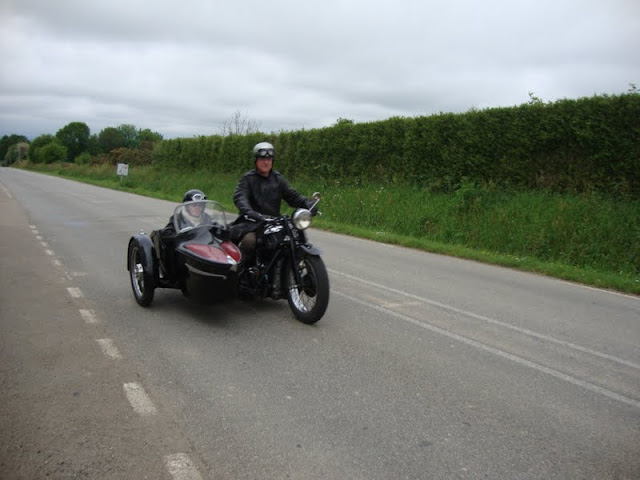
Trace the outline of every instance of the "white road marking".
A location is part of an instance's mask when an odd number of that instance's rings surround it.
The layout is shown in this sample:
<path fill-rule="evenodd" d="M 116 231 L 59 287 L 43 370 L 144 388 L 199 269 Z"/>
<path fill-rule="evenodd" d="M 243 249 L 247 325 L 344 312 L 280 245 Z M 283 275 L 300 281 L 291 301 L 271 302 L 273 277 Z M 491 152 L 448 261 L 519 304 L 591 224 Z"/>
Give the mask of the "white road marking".
<path fill-rule="evenodd" d="M 127 398 L 135 412 L 141 415 L 154 415 L 157 411 L 155 406 L 142 387 L 142 386 L 137 383 L 125 383 L 123 386 Z"/>
<path fill-rule="evenodd" d="M 94 324 L 98 323 L 97 317 L 95 315 L 93 311 L 84 309 L 80 309 L 79 312 L 81 316 L 85 321 L 86 323 L 90 324 Z"/>
<path fill-rule="evenodd" d="M 69 294 L 72 298 L 82 298 L 83 296 L 82 291 L 77 287 L 68 287 L 67 290 Z"/>
<path fill-rule="evenodd" d="M 423 323 L 411 317 L 359 299 L 342 293 L 338 291 L 331 292 L 354 302 L 402 320 L 417 326 L 487 352 L 530 368 L 591 391 L 605 396 L 609 398 L 629 405 L 640 409 L 640 401 L 616 393 L 591 383 L 576 378 L 558 371 L 533 362 L 490 346 L 478 342 L 429 324 Z"/>
<path fill-rule="evenodd" d="M 175 480 L 202 480 L 202 477 L 197 469 L 193 464 L 187 454 L 181 453 L 175 454 L 164 456 L 165 466 L 167 470 Z"/>
<path fill-rule="evenodd" d="M 62 262 L 59 260 L 54 258 L 53 261 L 54 265 L 58 266 L 59 267 L 63 266 L 62 265 Z"/>
<path fill-rule="evenodd" d="M 122 357 L 120 353 L 112 339 L 98 339 L 97 342 L 100 346 L 104 354 L 108 357 L 115 359 L 121 359 Z"/>
<path fill-rule="evenodd" d="M 467 311 L 429 299 L 418 296 L 359 278 L 351 275 L 333 270 L 330 270 L 331 273 L 339 275 L 354 281 L 385 290 L 389 292 L 411 298 L 432 306 L 458 314 L 462 315 L 515 331 L 519 333 L 553 343 L 592 355 L 639 370 L 640 370 L 640 365 L 636 363 L 610 355 L 546 335 L 522 328 L 497 320 Z"/>
<path fill-rule="evenodd" d="M 48 249 L 47 250 L 46 248 L 45 253 L 50 256 L 54 256 L 54 252 L 52 250 Z"/>

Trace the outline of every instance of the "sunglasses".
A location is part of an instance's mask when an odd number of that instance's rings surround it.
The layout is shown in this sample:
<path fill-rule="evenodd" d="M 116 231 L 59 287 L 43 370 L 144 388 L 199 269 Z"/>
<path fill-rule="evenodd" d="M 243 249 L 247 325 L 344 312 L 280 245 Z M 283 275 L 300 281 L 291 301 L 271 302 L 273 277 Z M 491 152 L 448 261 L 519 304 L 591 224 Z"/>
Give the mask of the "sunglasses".
<path fill-rule="evenodd" d="M 205 199 L 204 195 L 197 193 L 192 196 L 192 201 L 200 201 Z"/>
<path fill-rule="evenodd" d="M 258 157 L 263 158 L 273 158 L 274 154 L 274 149 L 261 149 L 256 153 L 258 153 Z"/>

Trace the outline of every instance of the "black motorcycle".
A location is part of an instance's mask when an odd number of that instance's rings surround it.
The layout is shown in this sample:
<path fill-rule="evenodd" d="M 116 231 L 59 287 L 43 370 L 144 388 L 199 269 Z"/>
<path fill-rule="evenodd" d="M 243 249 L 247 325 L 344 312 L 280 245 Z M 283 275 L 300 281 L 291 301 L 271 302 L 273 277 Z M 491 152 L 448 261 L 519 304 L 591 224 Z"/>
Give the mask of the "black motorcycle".
<path fill-rule="evenodd" d="M 319 250 L 308 241 L 305 231 L 312 223 L 312 211 L 320 200 L 320 195 L 316 192 L 313 196 L 315 202 L 310 209 L 297 209 L 291 216 L 267 217 L 260 223 L 257 230 L 256 255 L 255 265 L 244 267 L 240 275 L 239 291 L 241 296 L 263 298 L 269 297 L 276 300 L 286 298 L 292 311 L 298 320 L 307 324 L 313 324 L 322 318 L 328 306 L 330 289 L 328 274 Z"/>
<path fill-rule="evenodd" d="M 127 265 L 134 296 L 138 304 L 147 307 L 153 302 L 155 288 L 179 288 L 187 298 L 200 302 L 211 303 L 239 295 L 243 298 L 259 298 L 286 299 L 297 320 L 307 324 L 313 324 L 322 318 L 329 304 L 329 281 L 327 271 L 317 248 L 308 242 L 305 231 L 312 224 L 311 210 L 298 209 L 290 216 L 268 218 L 260 224 L 257 231 L 256 260 L 254 265 L 246 265 L 236 244 L 232 242 L 232 229 L 223 208 L 216 202 L 206 200 L 199 202 L 205 210 L 204 221 L 197 225 L 184 225 L 180 220 L 192 201 L 181 204 L 174 210 L 172 231 L 168 236 L 165 229 L 154 230 L 150 236 L 142 232 L 131 237 L 128 244 Z M 319 194 L 314 194 L 314 208 L 320 199 Z"/>

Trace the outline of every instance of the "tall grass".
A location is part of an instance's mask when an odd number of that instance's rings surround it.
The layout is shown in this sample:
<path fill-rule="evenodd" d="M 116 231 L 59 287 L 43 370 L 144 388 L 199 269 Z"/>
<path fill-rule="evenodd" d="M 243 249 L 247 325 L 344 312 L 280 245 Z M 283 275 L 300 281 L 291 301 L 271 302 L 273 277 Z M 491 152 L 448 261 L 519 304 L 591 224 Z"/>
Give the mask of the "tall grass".
<path fill-rule="evenodd" d="M 556 195 L 537 192 L 513 192 L 465 186 L 451 195 L 430 193 L 414 189 L 377 186 L 325 191 L 324 207 L 329 222 L 351 225 L 376 232 L 427 239 L 436 242 L 510 255 L 534 257 L 541 260 L 614 272 L 626 275 L 640 275 L 640 201 L 613 201 L 595 194 L 581 195 Z"/>
<path fill-rule="evenodd" d="M 608 198 L 600 194 L 561 195 L 535 191 L 512 191 L 467 183 L 451 194 L 435 193 L 413 187 L 378 185 L 345 186 L 337 182 L 327 183 L 299 180 L 292 185 L 307 196 L 318 189 L 324 194 L 320 207 L 323 214 L 315 223 L 317 227 L 392 243 L 530 270 L 572 280 L 634 293 L 640 293 L 640 201 Z M 108 187 L 179 202 L 184 191 L 196 187 L 234 212 L 232 196 L 237 180 L 235 176 L 197 172 L 169 171 L 146 167 L 130 168 L 128 177 L 118 178 L 112 166 L 90 166 L 38 165 L 37 169 Z"/>

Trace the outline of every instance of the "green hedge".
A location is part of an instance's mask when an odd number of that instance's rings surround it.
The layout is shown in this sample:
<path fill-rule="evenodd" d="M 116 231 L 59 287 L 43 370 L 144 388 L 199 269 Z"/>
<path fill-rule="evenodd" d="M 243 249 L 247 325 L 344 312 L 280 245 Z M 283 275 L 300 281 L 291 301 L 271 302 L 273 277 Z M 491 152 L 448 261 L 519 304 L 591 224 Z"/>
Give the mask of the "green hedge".
<path fill-rule="evenodd" d="M 358 184 L 374 182 L 417 186 L 433 192 L 454 192 L 464 183 L 524 189 L 539 189 L 554 192 L 593 192 L 640 197 L 640 95 L 632 93 L 613 96 L 604 95 L 574 100 L 566 99 L 546 104 L 538 102 L 512 107 L 470 111 L 462 114 L 444 113 L 427 117 L 393 118 L 383 121 L 358 124 L 340 120 L 332 127 L 281 133 L 222 137 L 218 136 L 165 140 L 157 144 L 153 153 L 154 165 L 170 168 L 183 168 L 240 174 L 253 166 L 250 155 L 252 146 L 259 141 L 271 141 L 277 149 L 276 168 L 291 178 L 309 178 L 324 182 Z"/>

